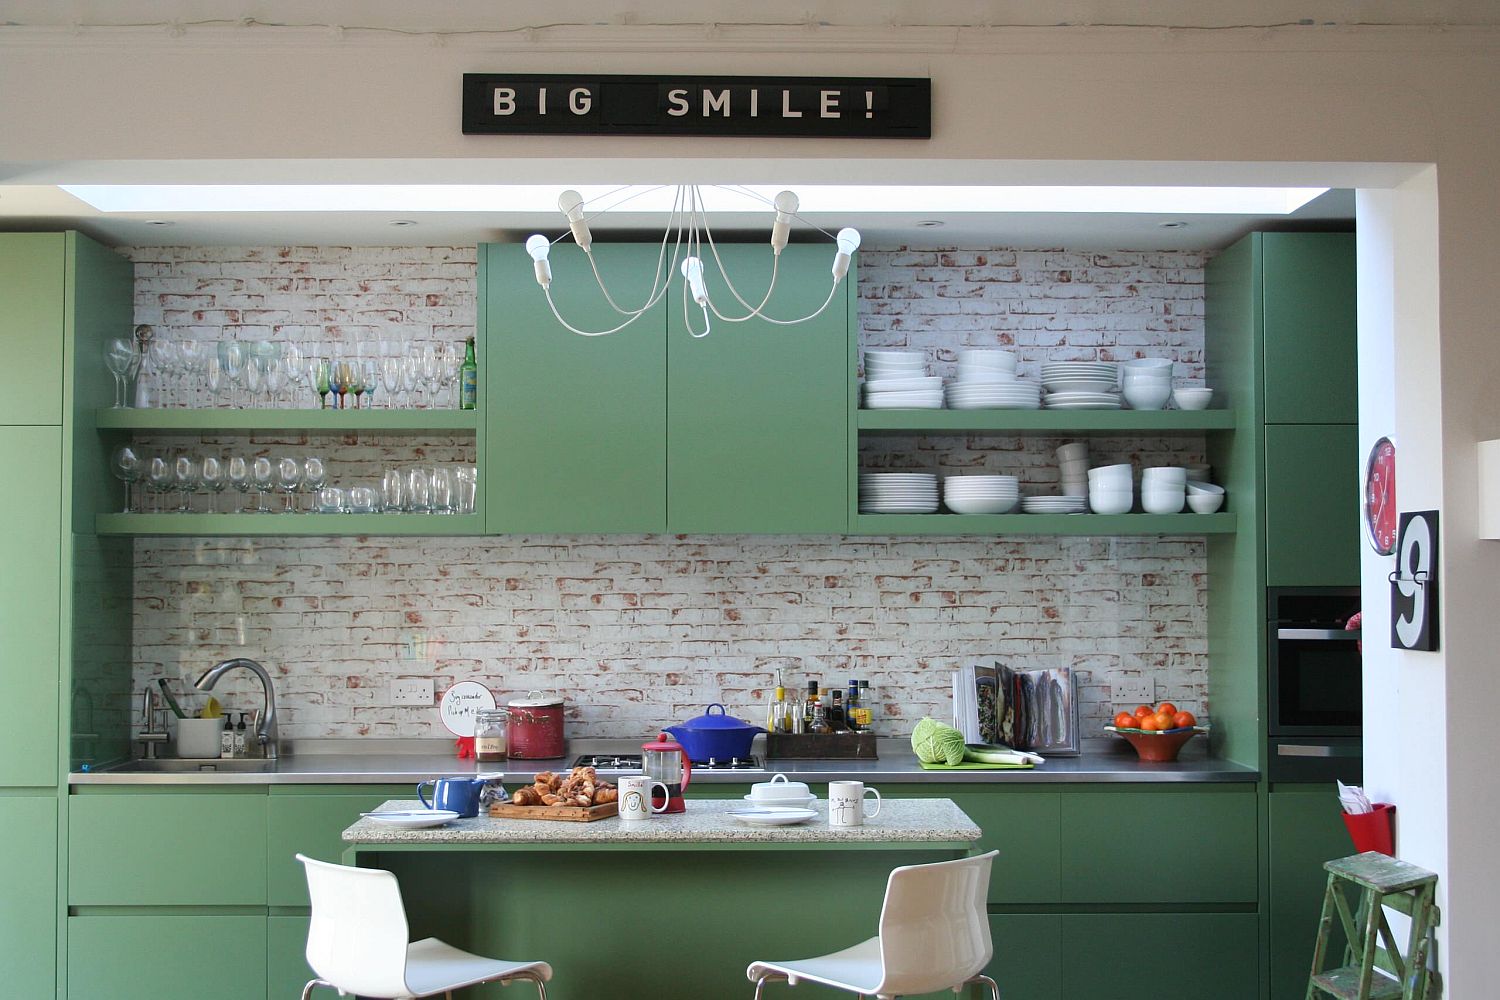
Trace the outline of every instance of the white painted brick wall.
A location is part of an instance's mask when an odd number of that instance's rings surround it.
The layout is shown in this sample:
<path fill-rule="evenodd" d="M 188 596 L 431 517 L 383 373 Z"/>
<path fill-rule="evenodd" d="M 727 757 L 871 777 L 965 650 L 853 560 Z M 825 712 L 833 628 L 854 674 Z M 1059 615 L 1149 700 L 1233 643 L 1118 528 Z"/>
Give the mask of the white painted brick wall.
<path fill-rule="evenodd" d="M 1132 684 L 1199 711 L 1206 709 L 1206 548 L 1199 539 L 1101 538 L 972 539 L 719 536 L 519 537 L 480 539 L 140 539 L 136 541 L 136 685 L 163 676 L 182 682 L 225 655 L 250 655 L 276 671 L 286 736 L 441 736 L 432 711 L 387 706 L 392 678 L 480 679 L 504 696 L 540 687 L 567 695 L 573 735 L 636 737 L 718 700 L 755 719 L 778 665 L 791 685 L 810 675 L 835 684 L 863 676 L 879 690 L 889 733 L 903 732 L 924 713 L 947 717 L 949 672 L 958 663 L 1001 659 L 1018 668 L 1071 664 L 1081 672 L 1086 724 L 1101 724 Z M 865 250 L 860 257 L 861 342 L 866 346 L 912 346 L 929 351 L 936 374 L 950 374 L 958 347 L 999 345 L 1018 350 L 1027 373 L 1044 359 L 1173 355 L 1182 377 L 1202 374 L 1202 254 Z M 474 248 L 297 248 L 136 248 L 136 318 L 167 336 L 308 337 L 343 339 L 400 328 L 416 337 L 461 340 L 474 328 Z M 1030 493 L 1057 489 L 1051 439 L 971 437 L 941 440 L 875 438 L 861 453 L 870 467 L 984 468 L 1020 474 Z M 427 461 L 472 460 L 471 441 L 292 437 L 205 440 L 205 447 L 261 453 L 327 453 L 335 480 L 364 483 L 417 448 Z M 1201 438 L 1105 438 L 1091 444 L 1096 459 L 1145 462 L 1200 458 Z M 248 683 L 226 685 L 222 698 L 235 709 L 259 703 Z"/>

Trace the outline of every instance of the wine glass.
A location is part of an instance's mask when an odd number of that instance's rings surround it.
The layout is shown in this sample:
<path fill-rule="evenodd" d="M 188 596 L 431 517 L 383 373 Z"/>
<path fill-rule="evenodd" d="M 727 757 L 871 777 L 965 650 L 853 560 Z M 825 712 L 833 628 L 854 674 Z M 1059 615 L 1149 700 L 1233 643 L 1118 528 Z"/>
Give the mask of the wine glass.
<path fill-rule="evenodd" d="M 304 459 L 303 466 L 303 490 L 314 497 L 326 485 L 327 479 L 326 467 L 322 458 L 318 456 L 309 456 Z"/>
<path fill-rule="evenodd" d="M 258 399 L 264 383 L 264 371 L 257 361 L 252 357 L 245 366 L 243 372 L 243 381 L 249 395 L 249 408 L 259 408 Z"/>
<path fill-rule="evenodd" d="M 401 357 L 402 380 L 403 390 L 408 400 L 407 405 L 412 408 L 420 408 L 422 404 L 418 394 L 420 387 L 420 356 L 414 345 L 408 352 Z"/>
<path fill-rule="evenodd" d="M 355 397 L 354 409 L 361 409 L 361 399 L 366 388 L 362 363 L 356 358 L 345 363 L 348 370 L 346 379 L 347 391 L 352 392 Z"/>
<path fill-rule="evenodd" d="M 362 381 L 366 398 L 366 408 L 374 407 L 374 396 L 380 384 L 380 376 L 378 363 L 372 359 L 365 359 L 360 362 L 362 373 Z"/>
<path fill-rule="evenodd" d="M 198 340 L 191 337 L 179 341 L 177 348 L 176 371 L 180 378 L 180 384 L 183 406 L 191 406 L 195 400 L 193 395 L 198 389 L 199 376 L 202 371 L 202 365 L 205 355 L 204 345 Z"/>
<path fill-rule="evenodd" d="M 175 512 L 187 514 L 190 510 L 190 498 L 196 491 L 200 481 L 200 469 L 198 461 L 190 455 L 180 453 L 173 462 L 173 489 L 180 494 L 181 500 Z"/>
<path fill-rule="evenodd" d="M 166 408 L 169 404 L 169 378 L 176 363 L 177 354 L 174 345 L 163 337 L 157 336 L 150 341 L 147 359 L 156 378 L 158 393 L 158 406 Z"/>
<path fill-rule="evenodd" d="M 105 363 L 115 382 L 115 397 L 114 408 L 123 408 L 127 405 L 126 396 L 128 378 L 138 359 L 137 353 L 132 342 L 125 339 L 113 339 L 107 345 L 105 353 Z"/>
<path fill-rule="evenodd" d="M 434 346 L 430 343 L 423 346 L 420 362 L 420 377 L 422 381 L 429 408 L 435 408 L 436 404 L 435 398 L 441 379 L 441 372 L 442 366 Z"/>
<path fill-rule="evenodd" d="M 211 493 L 211 513 L 219 514 L 219 496 L 226 487 L 226 481 L 224 463 L 216 455 L 206 455 L 202 460 L 200 471 L 202 485 Z M 217 362 L 216 357 L 208 360 Z"/>
<path fill-rule="evenodd" d="M 173 466 L 162 454 L 151 457 L 146 470 L 146 480 L 149 491 L 157 497 L 156 512 L 163 513 L 163 504 L 162 497 L 174 488 L 174 471 Z"/>
<path fill-rule="evenodd" d="M 233 388 L 240 386 L 246 363 L 246 358 L 243 346 L 238 340 L 229 339 L 220 342 L 218 346 L 218 355 L 221 366 L 230 386 L 229 403 L 233 405 Z"/>
<path fill-rule="evenodd" d="M 308 364 L 308 380 L 311 387 L 320 397 L 320 407 L 324 409 L 328 408 L 327 397 L 330 390 L 330 367 L 328 361 L 321 359 L 309 359 Z"/>
<path fill-rule="evenodd" d="M 388 399 L 388 406 L 395 406 L 398 402 L 398 394 L 403 390 L 402 365 L 402 359 L 398 356 L 386 355 L 381 358 L 381 380 Z"/>
<path fill-rule="evenodd" d="M 111 459 L 111 468 L 114 476 L 124 482 L 126 498 L 123 513 L 136 513 L 137 509 L 132 505 L 131 486 L 142 478 L 142 462 L 139 455 L 131 445 L 124 445 L 115 450 Z"/>
<path fill-rule="evenodd" d="M 337 358 L 333 363 L 329 386 L 336 396 L 336 408 L 345 409 L 345 396 L 350 389 L 351 367 L 348 362 Z"/>
<path fill-rule="evenodd" d="M 204 379 L 211 405 L 216 407 L 221 404 L 223 392 L 227 387 L 227 380 L 221 359 L 214 353 L 204 358 L 203 363 Z"/>
<path fill-rule="evenodd" d="M 261 456 L 255 458 L 251 464 L 250 471 L 250 478 L 251 484 L 257 494 L 255 513 L 273 513 L 265 505 L 265 496 L 275 489 L 275 470 L 272 463 L 268 457 Z"/>
<path fill-rule="evenodd" d="M 284 373 L 280 363 L 272 363 L 267 367 L 263 377 L 268 408 L 276 408 L 278 404 L 277 398 L 284 381 Z"/>
<path fill-rule="evenodd" d="M 226 473 L 229 484 L 242 496 L 238 512 L 245 512 L 245 499 L 251 488 L 249 462 L 242 456 L 237 455 L 230 457 L 226 467 Z"/>
<path fill-rule="evenodd" d="M 292 497 L 302 485 L 303 479 L 303 471 L 301 463 L 295 458 L 283 456 L 276 463 L 276 487 L 283 496 L 283 508 L 282 513 L 293 513 Z"/>
<path fill-rule="evenodd" d="M 445 390 L 453 389 L 452 400 L 452 407 L 458 410 L 460 402 L 456 389 L 463 361 L 463 355 L 455 351 L 452 345 L 445 343 L 439 343 L 439 358 L 440 368 L 439 381 Z"/>

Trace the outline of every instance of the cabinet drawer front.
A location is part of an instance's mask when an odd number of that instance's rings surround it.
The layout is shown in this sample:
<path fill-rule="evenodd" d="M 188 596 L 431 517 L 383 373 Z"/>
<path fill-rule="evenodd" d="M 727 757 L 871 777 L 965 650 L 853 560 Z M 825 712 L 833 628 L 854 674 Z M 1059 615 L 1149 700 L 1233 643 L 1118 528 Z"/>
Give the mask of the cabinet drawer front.
<path fill-rule="evenodd" d="M 273 788 L 268 798 L 268 901 L 271 906 L 310 906 L 303 867 L 295 858 L 297 852 L 324 861 L 340 863 L 344 846 L 341 836 L 343 830 L 357 821 L 359 814 L 394 798 L 412 798 L 415 794 L 412 785 L 350 788 L 315 794 L 280 794 Z"/>
<path fill-rule="evenodd" d="M 75 905 L 266 905 L 266 795 L 262 794 L 140 794 L 87 794 L 70 796 L 69 845 L 69 903 Z"/>
<path fill-rule="evenodd" d="M 1266 574 L 1268 586 L 1356 586 L 1359 582 L 1359 548 L 1362 528 L 1359 503 L 1361 466 L 1355 425 L 1268 425 L 1265 430 Z"/>
<path fill-rule="evenodd" d="M 68 995 L 76 1000 L 199 1000 L 209 996 L 219 1000 L 266 1000 L 266 916 L 132 914 L 71 917 L 68 922 Z"/>
<path fill-rule="evenodd" d="M 0 970 L 4 970 L 4 995 L 20 997 L 51 997 L 55 990 L 55 973 L 57 894 L 57 798 L 53 795 L 39 796 L 0 796 L 0 844 L 6 845 L 0 853 Z"/>
<path fill-rule="evenodd" d="M 316 976 L 306 962 L 305 951 L 310 918 L 306 916 L 292 916 L 274 915 L 267 918 L 267 997 L 271 1000 L 291 999 L 299 996 L 305 984 Z"/>
<path fill-rule="evenodd" d="M 487 358 L 480 359 L 487 379 L 486 490 L 487 527 L 491 533 L 661 532 L 666 526 L 666 337 L 662 302 L 626 328 L 608 336 L 584 337 L 559 325 L 534 280 L 531 260 L 520 245 L 486 246 L 483 314 Z M 609 329 L 624 321 L 604 300 L 581 250 L 565 243 L 552 255 L 553 293 L 560 313 L 579 330 Z M 658 247 L 602 245 L 593 250 L 606 283 L 621 305 L 638 307 L 655 271 Z"/>
<path fill-rule="evenodd" d="M 1132 791 L 1064 794 L 1062 805 L 1062 901 L 1075 903 L 1255 902 L 1258 897 L 1257 810 L 1254 786 L 1246 785 L 1243 791 Z"/>
<path fill-rule="evenodd" d="M 1063 1000 L 1062 985 L 1062 916 L 1055 914 L 990 914 L 989 921 L 995 957 L 985 972 L 997 981 L 1004 1000 Z M 975 996 L 988 996 L 975 991 Z"/>
<path fill-rule="evenodd" d="M 59 663 L 61 580 L 60 566 L 62 485 L 61 430 L 55 427 L 0 427 L 0 468 L 26 469 L 26 487 L 0 491 L 0 630 L 0 681 L 6 690 L 6 723 L 0 739 L 0 786 L 56 786 L 58 770 Z"/>
<path fill-rule="evenodd" d="M 1068 957 L 1062 973 L 1063 997 L 1131 1000 L 1255 1000 L 1259 996 L 1258 917 L 1253 913 L 1132 914 L 1067 914 L 1062 917 L 1062 954 Z"/>
<path fill-rule="evenodd" d="M 1272 791 L 1268 798 L 1269 841 L 1268 850 L 1271 997 L 1301 996 L 1305 990 L 1327 881 L 1324 862 L 1353 854 L 1354 848 L 1341 817 L 1334 785 L 1316 784 L 1290 791 Z M 1328 954 L 1340 956 L 1345 943 L 1341 924 L 1334 920 Z"/>
<path fill-rule="evenodd" d="M 65 322 L 65 237 L 59 233 L 0 233 L 0 309 L 0 342 L 5 345 L 5 364 L 0 367 L 0 425 L 31 424 L 60 425 L 62 410 L 62 365 Z M 103 367 L 102 357 L 88 361 Z"/>
<path fill-rule="evenodd" d="M 903 785 L 900 792 L 903 797 L 940 797 L 952 799 L 984 832 L 975 847 L 978 852 L 1000 851 L 992 866 L 988 900 L 992 904 L 1054 903 L 1059 899 L 1060 883 L 1059 831 L 1062 796 L 1058 792 L 987 787 L 977 791 L 966 785 Z"/>
<path fill-rule="evenodd" d="M 1263 234 L 1264 258 L 1263 317 L 1265 421 L 1269 423 L 1352 423 L 1357 421 L 1357 367 L 1355 242 L 1352 234 L 1281 234 Z"/>

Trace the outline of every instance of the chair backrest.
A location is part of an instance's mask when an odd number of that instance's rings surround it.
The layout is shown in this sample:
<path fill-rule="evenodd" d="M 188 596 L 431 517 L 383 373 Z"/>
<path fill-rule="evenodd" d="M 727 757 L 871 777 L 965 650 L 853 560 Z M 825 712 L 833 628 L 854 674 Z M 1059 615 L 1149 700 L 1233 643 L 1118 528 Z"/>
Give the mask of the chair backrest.
<path fill-rule="evenodd" d="M 304 865 L 311 903 L 311 916 L 305 958 L 317 976 L 345 993 L 387 998 L 408 995 L 405 970 L 409 933 L 398 881 L 392 872 L 330 864 L 298 854 L 297 859 Z"/>
<path fill-rule="evenodd" d="M 898 867 L 890 873 L 878 931 L 884 978 L 878 991 L 881 995 L 926 993 L 956 986 L 985 969 L 994 954 L 987 912 L 987 898 L 992 862 L 997 850 L 975 857 L 923 865 Z"/>

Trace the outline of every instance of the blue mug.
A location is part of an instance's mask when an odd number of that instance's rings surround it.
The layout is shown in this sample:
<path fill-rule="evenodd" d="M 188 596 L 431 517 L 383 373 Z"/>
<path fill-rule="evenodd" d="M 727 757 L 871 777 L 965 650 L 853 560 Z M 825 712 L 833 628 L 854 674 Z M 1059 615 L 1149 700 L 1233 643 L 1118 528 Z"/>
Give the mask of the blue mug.
<path fill-rule="evenodd" d="M 478 815 L 481 791 L 485 786 L 485 782 L 477 779 L 452 778 L 426 780 L 417 785 L 418 796 L 424 807 L 436 810 L 447 810 L 455 812 L 462 818 L 472 818 Z M 431 801 L 425 796 L 423 789 L 429 785 L 434 786 Z"/>

